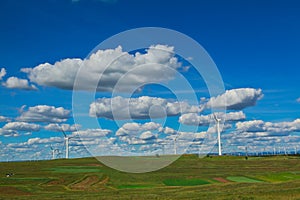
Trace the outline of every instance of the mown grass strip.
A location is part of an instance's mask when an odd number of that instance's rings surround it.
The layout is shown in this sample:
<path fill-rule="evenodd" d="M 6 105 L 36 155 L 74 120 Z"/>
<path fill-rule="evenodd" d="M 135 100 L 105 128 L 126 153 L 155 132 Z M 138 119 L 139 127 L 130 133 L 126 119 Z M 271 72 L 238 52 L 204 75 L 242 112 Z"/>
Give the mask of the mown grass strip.
<path fill-rule="evenodd" d="M 152 188 L 155 186 L 151 185 L 121 185 L 117 186 L 117 189 L 139 189 L 148 188 Z"/>
<path fill-rule="evenodd" d="M 88 168 L 77 167 L 71 166 L 73 167 L 60 167 L 50 168 L 46 169 L 57 173 L 93 173 L 102 172 L 102 170 L 98 168 L 92 168 L 88 167 Z"/>
<path fill-rule="evenodd" d="M 163 180 L 163 183 L 168 186 L 194 186 L 199 185 L 210 184 L 210 182 L 200 179 L 165 179 L 167 180 Z"/>
<path fill-rule="evenodd" d="M 249 183 L 257 183 L 262 182 L 264 181 L 253 179 L 248 177 L 240 176 L 230 176 L 228 177 L 227 178 L 227 179 L 234 182 Z"/>

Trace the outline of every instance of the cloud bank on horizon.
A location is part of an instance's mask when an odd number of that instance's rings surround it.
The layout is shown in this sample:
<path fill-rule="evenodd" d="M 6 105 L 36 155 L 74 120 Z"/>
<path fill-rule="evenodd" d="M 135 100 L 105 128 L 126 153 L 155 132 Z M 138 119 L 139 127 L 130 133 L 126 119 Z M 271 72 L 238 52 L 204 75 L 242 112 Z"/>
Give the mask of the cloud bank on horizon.
<path fill-rule="evenodd" d="M 202 97 L 198 104 L 192 104 L 188 101 L 179 101 L 175 99 L 143 95 L 138 97 L 125 98 L 121 96 L 97 98 L 94 102 L 90 102 L 86 117 L 102 120 L 118 120 L 125 121 L 131 119 L 139 121 L 126 123 L 116 129 L 100 128 L 83 128 L 82 124 L 72 124 L 71 110 L 58 106 L 46 105 L 22 106 L 19 110 L 19 116 L 11 118 L 0 116 L 0 122 L 4 124 L 0 130 L 0 136 L 7 138 L 20 138 L 25 136 L 26 140 L 22 142 L 9 142 L 4 145 L 2 141 L 2 155 L 6 155 L 10 150 L 17 153 L 40 152 L 40 157 L 52 143 L 56 143 L 61 150 L 64 142 L 61 131 L 69 133 L 71 148 L 81 156 L 89 154 L 84 148 L 86 144 L 96 150 L 100 148 L 112 153 L 119 153 L 121 148 L 131 151 L 145 151 L 150 152 L 163 150 L 167 153 L 174 153 L 172 145 L 176 142 L 178 149 L 182 148 L 182 152 L 186 144 L 193 146 L 192 151 L 198 151 L 199 146 L 203 144 L 204 138 L 216 132 L 215 122 L 210 111 L 224 108 L 230 111 L 227 113 L 215 112 L 225 123 L 221 127 L 223 137 L 227 139 L 226 143 L 237 146 L 247 142 L 252 142 L 260 146 L 266 138 L 273 142 L 282 141 L 287 138 L 295 142 L 300 140 L 291 134 L 300 131 L 299 118 L 292 121 L 274 123 L 261 120 L 248 120 L 244 109 L 256 106 L 257 102 L 262 99 L 264 95 L 262 89 L 248 88 L 238 88 L 228 90 L 217 96 L 208 98 Z M 55 88 L 61 90 L 72 90 L 76 78 L 81 84 L 76 89 L 83 90 L 95 90 L 99 93 L 115 90 L 125 92 L 131 91 L 149 82 L 163 82 L 175 79 L 175 72 L 184 68 L 183 73 L 189 72 L 189 68 L 184 67 L 174 53 L 174 47 L 165 45 L 151 45 L 144 53 L 138 52 L 132 54 L 123 51 L 121 46 L 114 49 L 98 50 L 87 59 L 69 58 L 58 61 L 53 64 L 47 63 L 41 64 L 31 68 L 24 68 L 20 70 L 26 74 L 29 80 L 12 76 L 3 81 L 7 71 L 3 67 L 0 72 L 0 79 L 3 87 L 10 89 L 17 89 L 31 91 L 36 91 L 41 87 Z M 198 127 L 208 129 L 203 131 L 180 131 L 173 127 L 174 124 Z M 160 118 L 173 118 L 178 120 L 172 124 L 161 124 L 150 120 Z M 30 135 L 43 131 L 43 136 L 35 137 Z M 76 76 L 79 69 L 84 69 L 82 75 Z M 214 145 L 210 140 L 206 145 Z M 52 136 L 56 132 L 61 136 Z"/>
<path fill-rule="evenodd" d="M 44 105 L 38 105 L 27 109 L 21 108 L 20 116 L 15 118 L 16 121 L 6 123 L 0 130 L 0 135 L 8 137 L 19 137 L 21 132 L 36 132 L 42 129 L 49 131 L 59 132 L 63 129 L 67 132 L 71 132 L 71 137 L 78 138 L 82 139 L 71 141 L 72 148 L 83 153 L 77 155 L 86 155 L 87 152 L 80 150 L 85 145 L 90 145 L 101 146 L 108 149 L 112 147 L 118 152 L 119 148 L 128 148 L 132 145 L 141 145 L 138 149 L 135 148 L 130 150 L 147 150 L 149 151 L 154 148 L 158 149 L 167 144 L 171 145 L 175 138 L 179 136 L 178 141 L 178 146 L 188 143 L 190 145 L 199 145 L 197 142 L 202 140 L 206 135 L 215 133 L 215 127 L 211 127 L 207 131 L 201 132 L 180 132 L 170 127 L 153 122 L 141 123 L 126 123 L 116 131 L 104 129 L 93 129 L 79 130 L 81 125 L 60 124 L 70 117 L 70 111 L 61 107 L 57 107 Z M 234 126 L 233 132 L 224 135 L 223 137 L 228 139 L 228 143 L 235 145 L 237 141 L 246 140 L 261 145 L 257 138 L 267 138 L 271 141 L 275 142 L 275 137 L 278 142 L 287 137 L 295 142 L 298 138 L 289 134 L 300 130 L 299 119 L 289 122 L 283 122 L 273 123 L 260 120 L 245 121 L 246 117 L 242 110 L 236 112 L 222 113 L 217 113 L 220 118 L 226 120 L 226 124 L 222 127 L 223 133 L 227 130 L 232 130 L 232 123 Z M 200 106 L 194 108 L 187 104 L 183 104 L 183 107 L 187 113 L 181 112 L 171 112 L 179 117 L 179 123 L 196 126 L 207 126 L 213 122 L 212 114 L 206 115 L 198 115 L 201 111 Z M 32 151 L 33 145 L 37 150 L 41 146 L 48 146 L 52 143 L 63 144 L 63 137 L 37 138 L 29 138 L 26 142 L 20 143 L 10 143 L 5 147 L 5 151 L 14 149 L 17 152 L 25 152 Z M 251 99 L 259 100 L 262 94 L 260 89 L 241 88 L 231 91 L 227 91 L 219 97 L 225 98 L 225 94 L 234 94 L 235 99 L 234 102 L 240 105 L 238 108 L 255 105 Z M 166 107 L 167 104 L 174 106 L 180 106 L 182 102 L 170 101 L 162 98 L 142 97 L 155 104 Z M 142 101 L 138 98 L 133 101 L 133 105 L 137 110 L 134 116 L 139 117 L 141 113 L 149 108 L 149 104 Z M 108 118 L 105 114 L 95 116 L 102 118 Z M 142 118 L 150 118 L 150 115 L 143 115 Z M 47 123 L 44 125 L 34 124 L 31 122 L 40 123 Z M 109 143 L 104 139 L 109 135 Z M 249 94 L 250 98 L 245 98 L 245 94 Z M 253 95 L 257 90 L 260 95 Z M 240 91 L 252 91 L 249 93 Z M 144 110 L 140 110 L 136 108 L 144 108 Z M 111 109 L 107 112 L 111 115 Z M 219 99 L 218 106 L 221 105 Z M 214 102 L 209 100 L 206 102 Z M 223 105 L 227 105 L 225 101 Z M 2 120 L 6 120 L 4 116 Z M 101 104 L 103 99 L 100 99 Z M 103 106 L 109 109 L 108 106 Z M 213 98 L 218 99 L 218 97 Z"/>

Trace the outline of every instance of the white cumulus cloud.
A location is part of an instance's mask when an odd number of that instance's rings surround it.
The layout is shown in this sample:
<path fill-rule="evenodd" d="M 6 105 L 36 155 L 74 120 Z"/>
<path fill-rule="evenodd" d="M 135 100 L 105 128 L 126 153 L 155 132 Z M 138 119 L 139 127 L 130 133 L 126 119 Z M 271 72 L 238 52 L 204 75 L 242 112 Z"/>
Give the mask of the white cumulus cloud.
<path fill-rule="evenodd" d="M 146 131 L 142 133 L 139 137 L 140 139 L 145 140 L 155 139 L 157 137 L 150 131 Z"/>
<path fill-rule="evenodd" d="M 76 131 L 72 133 L 72 137 L 74 137 L 78 136 L 82 139 L 89 138 L 93 138 L 102 137 L 107 135 L 113 131 L 106 129 L 87 129 L 85 130 Z"/>
<path fill-rule="evenodd" d="M 265 122 L 261 120 L 256 120 L 241 122 L 237 122 L 236 125 L 236 129 L 237 131 L 246 132 L 260 132 L 279 133 L 288 133 L 300 131 L 300 119 L 296 119 L 296 120 L 289 122 L 274 122 L 276 123 L 269 122 Z"/>
<path fill-rule="evenodd" d="M 177 69 L 182 66 L 174 55 L 174 47 L 163 45 L 153 45 L 148 48 L 144 54 L 138 52 L 133 55 L 123 51 L 121 46 L 114 49 L 99 50 L 93 54 L 87 59 L 71 58 L 65 59 L 52 64 L 47 63 L 41 64 L 33 68 L 24 68 L 20 71 L 27 73 L 30 81 L 38 84 L 39 85 L 56 87 L 63 89 L 72 90 L 76 75 L 81 66 L 83 70 L 77 78 L 77 82 L 80 83 L 76 88 L 77 89 L 84 90 L 111 91 L 119 79 L 123 77 L 122 81 L 117 90 L 124 91 L 129 91 L 149 82 L 159 82 L 169 80 L 174 77 L 174 69 Z M 100 75 L 101 77 L 99 82 Z"/>
<path fill-rule="evenodd" d="M 80 130 L 80 125 L 76 124 L 71 125 L 69 124 L 60 124 L 60 125 L 58 124 L 52 123 L 47 125 L 43 128 L 46 130 L 58 132 L 61 132 L 62 130 L 66 132 L 74 132 L 78 130 L 79 128 Z"/>
<path fill-rule="evenodd" d="M 122 126 L 118 130 L 115 134 L 117 138 L 120 141 L 124 142 L 129 145 L 150 145 L 148 144 L 155 145 L 173 145 L 175 140 L 178 142 L 182 143 L 183 146 L 189 145 L 194 140 L 201 140 L 208 133 L 204 132 L 196 133 L 198 132 L 187 132 L 179 131 L 169 127 L 164 127 L 160 124 L 153 122 L 143 123 L 127 123 Z"/>
<path fill-rule="evenodd" d="M 0 135 L 2 135 L 6 137 L 15 137 L 20 136 L 19 132 L 36 132 L 40 130 L 40 125 L 35 124 L 31 123 L 21 122 L 8 122 L 1 128 L 0 129 Z"/>
<path fill-rule="evenodd" d="M 37 90 L 37 87 L 34 85 L 29 83 L 27 79 L 22 79 L 15 77 L 10 77 L 3 83 L 1 84 L 7 88 L 14 89 L 31 90 Z"/>
<path fill-rule="evenodd" d="M 64 140 L 60 137 L 56 137 L 44 138 L 40 138 L 36 137 L 38 138 L 32 138 L 28 139 L 28 141 L 22 144 L 24 145 L 28 145 L 43 144 L 56 143 L 61 142 Z"/>
<path fill-rule="evenodd" d="M 263 96 L 263 94 L 261 89 L 246 88 L 239 88 L 237 89 L 227 90 L 224 94 L 218 95 L 220 96 L 210 98 L 206 104 L 205 103 L 204 108 L 208 109 L 213 108 L 225 108 L 229 110 L 241 110 L 247 107 L 253 106 L 256 105 L 257 100 L 260 100 Z"/>
<path fill-rule="evenodd" d="M 40 125 L 30 123 L 22 122 L 10 122 L 6 124 L 3 127 L 3 129 L 9 130 L 22 131 L 30 131 L 28 132 L 35 131 L 39 131 L 40 129 Z"/>
<path fill-rule="evenodd" d="M 6 122 L 10 121 L 10 119 L 4 116 L 0 116 L 0 122 Z"/>
<path fill-rule="evenodd" d="M 61 107 L 57 107 L 45 105 L 36 105 L 38 106 L 30 107 L 29 107 L 27 111 L 22 111 L 21 115 L 17 118 L 18 121 L 33 122 L 41 122 L 58 123 L 66 121 L 70 116 L 70 111 Z"/>
<path fill-rule="evenodd" d="M 5 68 L 1 68 L 0 73 L 0 80 L 2 80 L 2 79 L 6 74 L 6 69 Z"/>
<path fill-rule="evenodd" d="M 215 120 L 213 114 L 205 115 L 199 115 L 195 113 L 188 113 L 181 116 L 180 115 L 179 121 L 181 124 L 197 126 L 206 126 L 210 124 L 211 123 L 215 123 Z M 224 122 L 231 122 L 245 120 L 246 117 L 245 114 L 241 111 L 237 112 L 221 113 L 215 113 L 217 117 L 221 119 Z"/>
<path fill-rule="evenodd" d="M 107 98 L 101 98 L 90 104 L 89 114 L 93 117 L 113 119 L 141 119 L 158 118 L 170 116 L 176 116 L 182 113 L 188 113 L 199 112 L 201 111 L 199 107 L 190 105 L 186 102 L 174 101 L 156 97 L 143 96 L 138 98 L 125 98 L 117 96 L 119 97 Z"/>
<path fill-rule="evenodd" d="M 146 131 L 150 131 L 157 130 L 162 127 L 161 126 L 160 124 L 153 122 L 149 122 L 144 124 L 138 123 L 126 123 L 121 127 L 117 130 L 116 135 L 117 136 L 132 135 L 136 135 L 140 133 Z"/>
<path fill-rule="evenodd" d="M 9 130 L 1 128 L 0 129 L 0 135 L 6 137 L 17 137 L 21 135 L 16 131 L 14 130 Z"/>

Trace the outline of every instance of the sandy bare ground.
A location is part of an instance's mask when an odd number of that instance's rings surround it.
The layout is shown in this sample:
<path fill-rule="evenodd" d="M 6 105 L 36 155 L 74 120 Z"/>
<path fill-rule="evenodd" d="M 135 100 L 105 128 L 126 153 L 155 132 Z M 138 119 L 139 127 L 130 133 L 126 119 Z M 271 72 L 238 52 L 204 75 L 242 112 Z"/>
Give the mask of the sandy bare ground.
<path fill-rule="evenodd" d="M 93 175 L 95 176 L 89 176 L 85 178 L 79 182 L 72 184 L 69 188 L 73 190 L 81 190 L 92 191 L 96 191 L 101 190 L 105 188 L 106 183 L 108 183 L 109 179 L 109 177 L 107 176 L 103 177 L 102 181 L 98 176 Z"/>
<path fill-rule="evenodd" d="M 65 180 L 61 178 L 62 179 L 53 180 L 48 182 L 47 185 L 61 185 L 65 183 Z"/>
<path fill-rule="evenodd" d="M 13 195 L 17 196 L 26 195 L 31 195 L 31 193 L 20 190 L 14 187 L 8 186 L 0 186 L 0 194 L 3 195 Z"/>
<path fill-rule="evenodd" d="M 88 190 L 86 189 L 91 188 L 91 186 L 99 182 L 100 181 L 98 176 L 89 176 L 85 178 L 79 182 L 76 183 L 70 186 L 71 189 L 80 190 Z"/>
<path fill-rule="evenodd" d="M 213 178 L 214 180 L 224 183 L 226 183 L 231 182 L 221 177 L 215 177 L 217 178 Z"/>

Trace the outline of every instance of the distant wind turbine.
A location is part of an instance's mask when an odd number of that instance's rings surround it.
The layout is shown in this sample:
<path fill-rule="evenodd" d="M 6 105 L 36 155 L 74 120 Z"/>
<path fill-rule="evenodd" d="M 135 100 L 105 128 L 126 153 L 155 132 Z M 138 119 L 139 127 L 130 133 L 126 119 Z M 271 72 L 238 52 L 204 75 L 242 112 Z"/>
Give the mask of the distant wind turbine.
<path fill-rule="evenodd" d="M 65 142 L 66 150 L 65 158 L 68 159 L 69 157 L 69 139 L 70 141 L 71 137 L 67 136 L 64 130 L 62 129 L 64 128 L 61 128 L 62 132 L 63 133 Z"/>
<path fill-rule="evenodd" d="M 58 151 L 60 150 L 58 148 L 57 154 L 57 158 L 62 158 L 62 152 Z"/>
<path fill-rule="evenodd" d="M 284 155 L 287 155 L 287 151 L 285 146 L 284 149 Z"/>
<path fill-rule="evenodd" d="M 55 149 L 53 149 L 52 144 L 50 147 L 52 156 L 52 160 L 56 159 L 55 158 Z"/>
<path fill-rule="evenodd" d="M 174 137 L 174 154 L 177 155 L 177 140 L 180 135 L 180 134 L 178 131 L 178 135 Z"/>
<path fill-rule="evenodd" d="M 213 114 L 214 118 L 217 124 L 218 141 L 218 155 L 220 156 L 222 155 L 221 142 L 220 127 L 220 123 L 221 119 L 216 116 L 214 112 Z"/>
<path fill-rule="evenodd" d="M 177 144 L 176 146 L 177 137 L 175 137 L 174 140 L 174 154 L 177 155 Z"/>
<path fill-rule="evenodd" d="M 52 160 L 56 159 L 55 158 L 55 153 L 59 152 L 58 151 L 58 149 L 54 149 L 51 144 L 50 147 L 52 156 Z"/>

